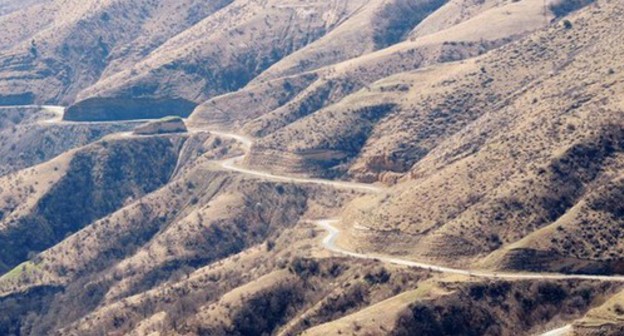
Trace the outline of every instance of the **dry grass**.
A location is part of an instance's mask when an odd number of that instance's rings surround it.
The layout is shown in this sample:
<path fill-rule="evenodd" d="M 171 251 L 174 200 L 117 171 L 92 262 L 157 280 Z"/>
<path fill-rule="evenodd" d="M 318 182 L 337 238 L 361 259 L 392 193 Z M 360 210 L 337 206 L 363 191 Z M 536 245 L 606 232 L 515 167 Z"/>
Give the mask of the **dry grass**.
<path fill-rule="evenodd" d="M 621 241 L 623 144 L 622 140 L 622 52 L 616 42 L 621 40 L 622 4 L 604 0 L 568 18 L 572 27 L 556 22 L 541 30 L 553 16 L 543 12 L 542 0 L 421 2 L 397 1 L 216 1 L 209 6 L 195 1 L 136 2 L 71 0 L 33 6 L 0 18 L 0 23 L 12 22 L 1 36 L 4 67 L 0 76 L 17 76 L 10 83 L 0 80 L 0 93 L 32 88 L 41 100 L 71 100 L 95 95 L 178 96 L 199 102 L 209 98 L 189 119 L 189 126 L 229 127 L 258 138 L 246 164 L 285 171 L 389 184 L 388 191 L 372 197 L 315 186 L 267 181 L 222 170 L 214 161 L 242 154 L 239 144 L 203 133 L 133 137 L 129 133 L 109 135 L 96 144 L 66 153 L 52 161 L 0 177 L 0 233 L 30 214 L 55 192 L 57 199 L 72 199 L 73 189 L 54 189 L 77 176 L 71 165 L 76 155 L 92 159 L 84 190 L 97 191 L 100 213 L 0 277 L 0 333 L 11 334 L 20 326 L 34 334 L 96 334 L 101 330 L 122 334 L 311 334 L 402 334 L 416 327 L 444 335 L 449 325 L 499 335 L 527 335 L 580 316 L 620 288 L 612 285 L 575 281 L 482 281 L 458 276 L 444 277 L 420 270 L 384 265 L 376 261 L 338 258 L 318 244 L 323 234 L 307 220 L 342 215 L 340 245 L 358 252 L 391 254 L 443 264 L 516 269 L 518 256 L 547 255 L 546 262 L 529 266 L 548 271 L 622 271 L 616 267 L 623 258 Z M 588 314 L 577 326 L 594 327 L 620 321 L 620 294 Z M 30 78 L 32 72 L 60 74 L 59 61 L 88 67 L 65 82 L 58 76 Z M 75 46 L 79 42 L 100 48 L 62 55 L 63 45 Z M 132 179 L 153 172 L 166 176 L 157 184 Z M 61 133 L 77 134 L 78 125 L 49 126 Z M 106 164 L 108 158 L 132 152 L 121 164 Z M 102 192 L 109 184 L 122 193 L 121 200 Z M 71 145 L 45 147 L 43 161 L 60 149 Z M 396 22 L 396 11 L 411 13 L 409 22 Z M 52 15 L 47 11 L 63 5 L 65 15 Z M 2 133 L 20 125 L 19 120 L 0 129 Z M 61 201 L 49 213 L 64 213 Z"/>

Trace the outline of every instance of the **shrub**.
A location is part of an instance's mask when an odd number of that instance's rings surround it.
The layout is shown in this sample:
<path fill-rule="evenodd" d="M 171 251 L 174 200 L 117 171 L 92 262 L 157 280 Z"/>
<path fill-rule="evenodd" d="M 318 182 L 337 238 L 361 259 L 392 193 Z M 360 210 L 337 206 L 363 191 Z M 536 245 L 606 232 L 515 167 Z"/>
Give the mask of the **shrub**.
<path fill-rule="evenodd" d="M 556 17 L 562 17 L 572 12 L 582 8 L 596 1 L 594 0 L 561 0 L 550 5 L 550 9 Z"/>

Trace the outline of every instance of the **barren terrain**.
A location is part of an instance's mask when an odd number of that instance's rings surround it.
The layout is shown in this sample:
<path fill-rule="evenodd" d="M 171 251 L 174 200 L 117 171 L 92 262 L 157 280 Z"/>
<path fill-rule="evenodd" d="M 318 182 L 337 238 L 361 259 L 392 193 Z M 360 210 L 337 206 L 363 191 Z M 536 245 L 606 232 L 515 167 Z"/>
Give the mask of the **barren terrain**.
<path fill-rule="evenodd" d="M 232 0 L 202 1 L 55 0 L 9 1 L 0 5 L 0 151 L 0 335 L 6 335 L 576 335 L 620 335 L 624 329 L 624 93 L 623 4 L 615 0 L 347 0 L 315 1 Z"/>

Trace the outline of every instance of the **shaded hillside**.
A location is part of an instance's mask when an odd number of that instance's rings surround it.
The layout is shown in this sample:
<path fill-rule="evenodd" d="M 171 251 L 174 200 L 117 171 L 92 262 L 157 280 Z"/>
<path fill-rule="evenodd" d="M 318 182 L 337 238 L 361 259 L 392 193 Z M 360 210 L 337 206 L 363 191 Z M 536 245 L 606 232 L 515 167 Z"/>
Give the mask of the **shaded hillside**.
<path fill-rule="evenodd" d="M 68 151 L 96 141 L 110 134 L 130 130 L 136 126 L 131 123 L 105 123 L 93 124 L 59 123 L 60 118 L 55 112 L 45 108 L 29 107 L 2 107 L 0 111 L 0 176 L 36 165 L 47 161 Z"/>
<path fill-rule="evenodd" d="M 156 119 L 171 116 L 188 117 L 197 105 L 193 102 L 182 99 L 143 99 L 137 98 L 129 99 L 107 98 L 96 98 L 83 101 L 68 108 L 63 117 L 64 120 L 85 122 L 95 121 L 135 120 L 146 119 Z"/>
<path fill-rule="evenodd" d="M 297 1 L 271 1 L 264 3 L 246 0 L 239 0 L 234 2 L 166 43 L 131 69 L 126 69 L 96 84 L 81 94 L 81 99 L 91 96 L 138 97 L 180 97 L 199 102 L 211 97 L 241 88 L 269 67 L 293 52 L 317 40 L 340 24 L 368 1 L 314 1 L 303 4 Z"/>
<path fill-rule="evenodd" d="M 63 125 L 21 125 L 11 129 L 0 131 L 0 167 L 0 176 L 47 161 L 69 150 L 83 146 L 96 141 L 109 134 L 131 130 L 134 125 L 128 124 L 87 126 L 74 124 L 67 124 Z M 69 138 L 67 134 L 73 134 Z"/>
<path fill-rule="evenodd" d="M 602 292 L 606 289 L 600 285 L 588 283 L 575 284 L 571 283 L 552 283 L 543 281 L 530 283 L 512 283 L 504 282 L 468 285 L 454 293 L 430 302 L 415 302 L 401 314 L 391 335 L 412 335 L 416 334 L 427 335 L 499 335 L 532 334 L 523 332 L 541 325 L 544 321 L 551 320 L 554 314 L 562 314 L 564 318 L 586 311 L 588 307 L 601 299 L 593 294 L 595 290 Z M 566 307 L 563 311 L 559 311 L 559 307 Z"/>
<path fill-rule="evenodd" d="M 65 173 L 46 193 L 39 198 L 30 210 L 25 213 L 15 216 L 11 204 L 3 208 L 3 220 L 9 218 L 10 222 L 5 222 L 0 235 L 2 242 L 2 274 L 24 261 L 31 255 L 48 248 L 97 219 L 104 217 L 119 208 L 130 199 L 138 197 L 155 190 L 167 182 L 172 173 L 177 161 L 177 153 L 180 145 L 176 139 L 154 138 L 128 141 L 103 141 L 79 151 L 73 155 Z M 18 181 L 27 193 L 32 190 L 27 181 Z M 12 175 L 6 179 L 5 187 L 11 187 Z"/>
<path fill-rule="evenodd" d="M 361 8 L 340 25 L 318 40 L 293 53 L 271 67 L 254 79 L 253 83 L 257 83 L 320 69 L 325 66 L 339 63 L 389 46 L 404 40 L 408 32 L 419 24 L 423 19 L 443 5 L 446 1 L 430 0 L 407 1 L 401 0 L 394 0 L 390 1 L 370 1 L 365 8 Z M 346 44 L 350 48 L 344 48 Z"/>
<path fill-rule="evenodd" d="M 544 329 L 543 325 L 555 320 L 573 318 L 582 314 L 593 304 L 600 302 L 601 298 L 592 294 L 595 291 L 611 293 L 618 287 L 587 282 L 583 283 L 565 282 L 557 283 L 546 281 L 525 282 L 521 281 L 465 281 L 442 277 L 420 282 L 418 288 L 412 289 L 372 305 L 368 308 L 327 323 L 306 330 L 303 335 L 324 335 L 329 333 L 352 334 L 416 335 L 539 335 Z"/>
<path fill-rule="evenodd" d="M 97 329 L 92 323 L 126 332 L 139 325 L 140 316 L 129 317 L 126 313 L 135 308 L 118 306 L 128 298 L 140 295 L 146 299 L 136 302 L 146 314 L 158 313 L 162 306 L 173 299 L 170 295 L 162 296 L 160 289 L 169 287 L 173 278 L 185 282 L 182 287 L 193 288 L 194 294 L 179 292 L 180 307 L 196 309 L 186 305 L 196 300 L 195 307 L 209 300 L 216 300 L 224 293 L 264 272 L 269 272 L 275 268 L 277 258 L 271 254 L 284 253 L 283 249 L 302 244 L 291 234 L 285 233 L 294 226 L 307 209 L 324 200 L 326 191 L 315 188 L 305 189 L 295 186 L 248 180 L 225 173 L 212 171 L 203 166 L 191 170 L 181 178 L 98 221 L 45 252 L 31 262 L 17 268 L 2 278 L 3 293 L 18 288 L 24 290 L 54 284 L 63 286 L 65 293 L 45 302 L 50 306 L 48 313 L 27 321 L 19 310 L 11 317 L 20 322 L 9 325 L 3 324 L 3 328 L 20 327 L 38 334 L 62 328 L 84 334 Z M 226 258 L 240 253 L 262 259 L 247 264 L 261 266 L 263 270 L 253 272 Z M 187 287 L 186 281 L 211 282 L 205 289 L 195 286 Z M 182 315 L 173 318 L 168 328 L 177 328 L 182 319 Z M 187 314 L 173 306 L 169 306 L 171 314 Z M 88 300 L 84 291 L 86 283 L 91 288 Z M 191 273 L 197 268 L 198 277 L 182 276 Z M 297 231 L 296 236 L 305 237 L 305 231 Z M 10 301 L 10 297 L 0 299 L 3 305 Z M 29 296 L 32 303 L 42 298 Z M 102 316 L 94 320 L 87 316 Z M 110 308 L 115 311 L 114 315 L 109 315 Z M 334 201 L 343 197 L 334 195 Z M 334 193 L 327 190 L 327 197 Z M 207 278 L 200 274 L 212 274 Z M 66 308 L 70 302 L 72 309 Z"/>

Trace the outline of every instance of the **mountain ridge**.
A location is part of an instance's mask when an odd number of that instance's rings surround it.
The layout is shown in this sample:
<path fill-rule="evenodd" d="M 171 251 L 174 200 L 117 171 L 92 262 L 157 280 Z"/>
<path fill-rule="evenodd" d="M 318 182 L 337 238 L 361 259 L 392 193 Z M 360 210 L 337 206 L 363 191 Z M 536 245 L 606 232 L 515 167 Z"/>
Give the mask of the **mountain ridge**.
<path fill-rule="evenodd" d="M 621 20 L 624 6 L 617 0 L 447 0 L 276 1 L 272 0 L 96 1 L 55 0 L 11 3 L 0 9 L 0 42 L 0 121 L 0 267 L 0 335 L 97 335 L 101 332 L 134 335 L 294 335 L 305 334 L 388 335 L 534 335 L 556 329 L 574 335 L 617 335 L 622 326 L 622 198 L 623 138 Z M 63 118 L 54 110 L 36 104 L 66 104 Z"/>

